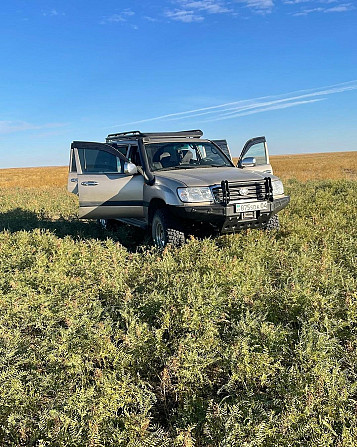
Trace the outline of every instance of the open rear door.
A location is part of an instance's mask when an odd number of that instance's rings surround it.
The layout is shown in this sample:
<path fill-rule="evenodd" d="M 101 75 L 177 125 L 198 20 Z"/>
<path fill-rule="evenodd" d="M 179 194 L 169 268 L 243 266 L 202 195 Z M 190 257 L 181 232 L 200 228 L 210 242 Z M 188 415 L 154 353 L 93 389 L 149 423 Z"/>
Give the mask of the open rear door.
<path fill-rule="evenodd" d="M 272 167 L 270 163 L 268 150 L 266 140 L 264 136 L 251 139 L 247 141 L 240 155 L 238 163 L 238 167 L 247 170 L 257 171 L 272 174 L 273 172 Z"/>

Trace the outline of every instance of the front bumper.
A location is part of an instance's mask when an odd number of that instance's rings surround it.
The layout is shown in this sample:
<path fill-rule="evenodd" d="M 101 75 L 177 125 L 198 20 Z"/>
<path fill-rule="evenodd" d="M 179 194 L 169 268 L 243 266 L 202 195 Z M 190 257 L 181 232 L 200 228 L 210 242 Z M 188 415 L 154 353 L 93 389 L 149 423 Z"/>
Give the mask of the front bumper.
<path fill-rule="evenodd" d="M 269 209 L 262 211 L 257 211 L 254 218 L 244 218 L 240 213 L 235 213 L 235 204 L 229 204 L 225 206 L 221 204 L 213 204 L 208 206 L 192 205 L 187 205 L 180 207 L 173 207 L 173 213 L 184 220 L 189 220 L 193 223 L 198 223 L 209 224 L 217 229 L 222 233 L 226 233 L 233 232 L 249 228 L 264 228 L 272 215 L 273 215 L 280 211 L 287 206 L 290 201 L 290 196 L 285 196 L 283 197 L 274 199 L 274 201 L 268 203 Z"/>

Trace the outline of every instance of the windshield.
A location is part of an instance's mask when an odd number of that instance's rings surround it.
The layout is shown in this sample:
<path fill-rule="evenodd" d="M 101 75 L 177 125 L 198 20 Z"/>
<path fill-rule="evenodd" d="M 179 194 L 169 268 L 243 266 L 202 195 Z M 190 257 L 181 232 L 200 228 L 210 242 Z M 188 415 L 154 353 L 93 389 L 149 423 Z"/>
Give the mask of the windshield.
<path fill-rule="evenodd" d="M 225 157 L 217 147 L 210 143 L 206 142 L 198 143 L 176 142 L 164 143 L 153 143 L 145 145 L 147 155 L 151 171 L 195 168 L 200 167 L 216 167 L 233 166 L 231 162 Z"/>

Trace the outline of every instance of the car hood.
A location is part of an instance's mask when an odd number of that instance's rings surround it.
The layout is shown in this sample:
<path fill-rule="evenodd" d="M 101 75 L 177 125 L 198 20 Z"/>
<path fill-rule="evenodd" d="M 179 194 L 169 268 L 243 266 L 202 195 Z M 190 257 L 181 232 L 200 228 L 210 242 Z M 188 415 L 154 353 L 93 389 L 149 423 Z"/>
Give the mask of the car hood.
<path fill-rule="evenodd" d="M 155 173 L 157 177 L 178 181 L 190 187 L 201 186 L 211 186 L 216 184 L 220 184 L 222 180 L 227 180 L 228 182 L 253 181 L 258 181 L 263 179 L 270 174 L 259 173 L 255 171 L 245 171 L 242 169 L 234 167 L 226 167 L 218 168 L 213 167 L 211 168 L 200 168 L 165 171 Z"/>

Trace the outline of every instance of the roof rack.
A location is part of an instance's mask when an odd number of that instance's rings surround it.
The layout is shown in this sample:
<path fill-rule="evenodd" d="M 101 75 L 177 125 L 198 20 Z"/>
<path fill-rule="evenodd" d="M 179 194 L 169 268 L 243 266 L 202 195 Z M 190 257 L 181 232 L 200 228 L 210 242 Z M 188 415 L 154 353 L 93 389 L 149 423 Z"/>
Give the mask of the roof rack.
<path fill-rule="evenodd" d="M 139 131 L 135 131 L 121 132 L 107 135 L 106 141 L 109 142 L 118 139 L 122 140 L 127 139 L 131 139 L 136 137 L 147 138 L 159 139 L 164 138 L 200 138 L 204 133 L 200 130 L 187 130 L 189 131 L 169 132 L 147 133 L 143 133 Z"/>
<path fill-rule="evenodd" d="M 129 131 L 127 132 L 121 132 L 112 134 L 108 134 L 107 139 L 110 138 L 120 137 L 123 138 L 127 138 L 135 136 L 140 136 L 143 134 L 139 131 Z"/>

